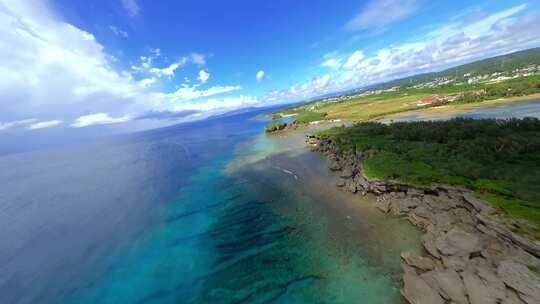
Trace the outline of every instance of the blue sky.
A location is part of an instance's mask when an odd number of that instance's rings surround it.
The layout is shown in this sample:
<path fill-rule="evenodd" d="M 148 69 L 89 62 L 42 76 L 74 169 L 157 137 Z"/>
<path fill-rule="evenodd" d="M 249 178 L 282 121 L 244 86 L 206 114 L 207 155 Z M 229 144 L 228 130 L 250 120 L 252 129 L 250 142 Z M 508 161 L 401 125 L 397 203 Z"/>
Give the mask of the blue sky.
<path fill-rule="evenodd" d="M 79 129 L 103 126 L 123 131 L 156 127 L 182 121 L 198 119 L 240 108 L 265 106 L 296 101 L 332 92 L 364 86 L 418 73 L 437 70 L 478 59 L 533 47 L 540 46 L 540 4 L 534 1 L 424 1 L 420 0 L 316 1 L 230 1 L 64 0 L 37 1 L 23 0 L 0 0 L 0 134 L 8 132 L 42 132 L 46 129 Z"/>

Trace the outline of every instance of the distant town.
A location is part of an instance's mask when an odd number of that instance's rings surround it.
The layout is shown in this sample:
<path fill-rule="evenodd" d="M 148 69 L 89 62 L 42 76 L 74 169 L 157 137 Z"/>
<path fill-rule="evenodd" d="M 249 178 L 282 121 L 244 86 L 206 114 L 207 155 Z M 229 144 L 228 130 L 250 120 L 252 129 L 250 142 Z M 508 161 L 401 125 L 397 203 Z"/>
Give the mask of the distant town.
<path fill-rule="evenodd" d="M 527 65 L 529 66 L 508 71 L 477 75 L 471 73 L 467 73 L 453 77 L 439 77 L 429 81 L 420 83 L 412 86 L 393 86 L 387 89 L 372 89 L 353 94 L 331 97 L 323 99 L 309 105 L 306 110 L 311 111 L 319 109 L 322 105 L 335 102 L 337 103 L 373 95 L 378 95 L 383 93 L 398 92 L 404 89 L 424 89 L 437 88 L 447 86 L 461 86 L 481 84 L 495 84 L 503 81 L 536 75 L 540 75 L 540 65 L 536 64 Z M 449 95 L 436 95 L 425 98 L 419 99 L 416 104 L 418 106 L 423 106 L 455 101 L 464 97 L 463 93 Z M 480 96 L 486 93 L 485 88 L 474 92 L 475 95 Z"/>

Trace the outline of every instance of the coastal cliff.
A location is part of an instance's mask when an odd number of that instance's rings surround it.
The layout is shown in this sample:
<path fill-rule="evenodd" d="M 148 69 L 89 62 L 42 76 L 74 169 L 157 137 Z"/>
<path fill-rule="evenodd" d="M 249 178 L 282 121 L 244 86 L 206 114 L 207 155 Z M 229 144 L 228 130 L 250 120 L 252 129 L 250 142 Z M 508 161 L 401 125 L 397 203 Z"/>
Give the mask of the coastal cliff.
<path fill-rule="evenodd" d="M 376 179 L 367 177 L 363 166 L 364 161 L 378 152 L 372 149 L 349 151 L 340 150 L 338 140 L 330 136 L 308 135 L 305 141 L 312 151 L 324 154 L 328 158 L 330 170 L 339 172 L 340 178 L 336 185 L 346 191 L 365 195 L 370 194 L 377 196 L 377 208 L 386 214 L 405 217 L 414 225 L 423 231 L 422 244 L 426 252 L 421 256 L 408 252 L 401 253 L 403 269 L 403 286 L 401 293 L 406 300 L 412 304 L 421 303 L 540 303 L 540 242 L 512 231 L 509 227 L 523 225 L 523 221 L 501 221 L 498 210 L 474 196 L 471 191 L 465 188 L 433 183 L 429 186 L 421 187 L 386 179 Z"/>

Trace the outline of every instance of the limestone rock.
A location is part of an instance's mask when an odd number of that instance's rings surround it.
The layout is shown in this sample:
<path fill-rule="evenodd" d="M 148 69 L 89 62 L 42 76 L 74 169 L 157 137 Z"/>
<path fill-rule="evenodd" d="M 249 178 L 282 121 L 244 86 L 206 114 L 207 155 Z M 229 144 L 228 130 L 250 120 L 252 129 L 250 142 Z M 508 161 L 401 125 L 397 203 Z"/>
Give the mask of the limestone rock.
<path fill-rule="evenodd" d="M 343 169 L 343 170 L 340 175 L 343 178 L 351 178 L 354 174 L 353 170 L 350 168 L 347 168 Z"/>
<path fill-rule="evenodd" d="M 468 304 L 464 285 L 458 273 L 450 268 L 445 270 L 435 270 L 427 272 L 421 275 L 421 278 L 425 281 L 433 288 L 438 291 L 443 298 L 457 304 Z"/>
<path fill-rule="evenodd" d="M 465 287 L 467 293 L 471 304 L 496 304 L 500 299 L 495 296 L 491 293 L 492 289 L 476 274 L 469 270 L 468 270 L 464 272 L 463 271 L 462 276 Z"/>
<path fill-rule="evenodd" d="M 454 218 L 458 221 L 464 224 L 472 226 L 475 226 L 476 222 L 476 218 L 473 217 L 469 211 L 464 208 L 455 208 L 451 210 L 453 217 Z"/>
<path fill-rule="evenodd" d="M 450 199 L 447 197 L 443 196 L 426 195 L 424 198 L 425 203 L 429 205 L 432 208 L 436 210 L 441 210 L 446 211 L 450 210 L 455 207 L 455 202 L 454 202 Z"/>
<path fill-rule="evenodd" d="M 420 204 L 419 206 L 412 211 L 415 215 L 428 219 L 429 219 L 433 218 L 434 214 L 431 209 L 430 207 L 425 204 Z"/>
<path fill-rule="evenodd" d="M 338 162 L 334 160 L 335 161 L 331 161 L 329 165 L 329 169 L 332 171 L 338 171 L 342 169 L 341 165 L 338 163 L 340 162 Z"/>
<path fill-rule="evenodd" d="M 540 269 L 540 259 L 534 256 L 529 253 L 518 247 L 513 247 L 511 248 L 511 252 L 509 255 L 514 262 L 520 263 L 527 266 L 536 268 Z"/>
<path fill-rule="evenodd" d="M 463 200 L 467 203 L 471 205 L 477 212 L 479 212 L 487 214 L 493 214 L 497 211 L 494 208 L 487 204 L 476 198 L 471 194 L 466 192 L 463 196 Z"/>
<path fill-rule="evenodd" d="M 502 304 L 525 304 L 518 296 L 515 291 L 512 290 L 508 288 L 506 290 L 506 296 L 501 303 Z"/>
<path fill-rule="evenodd" d="M 432 220 L 434 223 L 438 228 L 439 229 L 443 231 L 447 231 L 450 227 L 451 225 L 454 221 L 452 217 L 450 212 L 446 211 L 440 211 L 434 215 Z"/>
<path fill-rule="evenodd" d="M 504 282 L 508 286 L 517 291 L 520 298 L 529 304 L 540 303 L 540 278 L 524 265 L 508 260 L 500 263 L 497 270 L 499 276 Z"/>
<path fill-rule="evenodd" d="M 425 271 L 434 269 L 434 263 L 432 259 L 426 257 L 422 257 L 410 252 L 402 252 L 401 254 L 401 258 L 410 266 L 412 266 L 420 269 Z"/>
<path fill-rule="evenodd" d="M 344 187 L 345 185 L 345 180 L 340 178 L 336 183 L 337 186 L 340 187 Z"/>
<path fill-rule="evenodd" d="M 472 253 L 479 252 L 482 250 L 481 242 L 480 238 L 476 235 L 471 233 L 466 232 L 458 228 L 454 228 L 446 233 L 438 237 L 436 241 L 436 248 L 444 255 L 451 256 L 449 255 L 458 256 L 468 256 Z"/>
<path fill-rule="evenodd" d="M 352 193 L 356 193 L 358 189 L 357 188 L 354 182 L 355 181 L 348 179 L 345 185 L 345 189 L 350 192 Z"/>
<path fill-rule="evenodd" d="M 413 197 L 420 197 L 424 196 L 424 192 L 425 191 L 414 188 L 411 188 L 407 189 L 407 195 Z"/>
<path fill-rule="evenodd" d="M 414 225 L 422 229 L 427 230 L 428 226 L 429 226 L 432 224 L 428 219 L 418 216 L 414 213 L 409 213 L 407 219 Z"/>
<path fill-rule="evenodd" d="M 503 299 L 506 297 L 505 286 L 503 282 L 497 275 L 494 269 L 486 265 L 476 266 L 476 273 L 482 280 L 489 289 L 490 290 L 490 294 L 498 299 Z"/>
<path fill-rule="evenodd" d="M 418 276 L 411 273 L 405 273 L 403 277 L 404 285 L 401 291 L 402 294 L 407 301 L 412 304 L 444 304 L 445 302 L 441 296 L 422 279 Z"/>
<path fill-rule="evenodd" d="M 376 207 L 384 213 L 388 213 L 390 209 L 390 201 L 386 200 L 383 200 L 376 203 Z"/>
<path fill-rule="evenodd" d="M 407 198 L 400 200 L 401 209 L 405 211 L 405 210 L 408 211 L 411 209 L 413 209 L 419 206 L 420 202 L 418 199 L 414 198 Z"/>
<path fill-rule="evenodd" d="M 436 258 L 440 258 L 440 255 L 436 247 L 436 242 L 435 235 L 431 233 L 427 233 L 422 236 L 421 240 L 424 247 L 429 254 Z"/>
<path fill-rule="evenodd" d="M 500 236 L 501 238 L 510 240 L 522 248 L 535 256 L 540 257 L 540 241 L 532 240 L 526 238 L 522 236 L 516 234 L 511 231 L 503 224 L 499 222 L 493 218 L 484 214 L 480 213 L 475 216 L 479 221 L 488 228 Z"/>
<path fill-rule="evenodd" d="M 442 256 L 442 262 L 445 267 L 449 269 L 452 269 L 456 271 L 462 271 L 466 269 L 466 265 L 467 265 L 465 258 L 461 257 L 451 256 Z"/>

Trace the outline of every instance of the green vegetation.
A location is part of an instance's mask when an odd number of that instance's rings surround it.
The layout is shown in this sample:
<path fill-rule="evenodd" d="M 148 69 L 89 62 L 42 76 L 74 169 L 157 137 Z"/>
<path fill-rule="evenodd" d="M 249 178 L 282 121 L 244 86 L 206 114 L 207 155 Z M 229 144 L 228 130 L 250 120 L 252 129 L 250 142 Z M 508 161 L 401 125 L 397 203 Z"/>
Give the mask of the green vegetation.
<path fill-rule="evenodd" d="M 494 120 L 474 120 L 458 119 L 434 122 L 404 122 L 387 125 L 374 122 L 364 122 L 348 128 L 342 127 L 334 128 L 317 133 L 322 136 L 332 136 L 337 141 L 339 150 L 376 151 L 375 155 L 364 161 L 365 173 L 371 177 L 398 180 L 409 184 L 427 186 L 434 182 L 463 186 L 473 190 L 480 197 L 513 216 L 530 220 L 535 226 L 533 233 L 540 236 L 540 120 L 532 118 L 526 119 Z"/>
<path fill-rule="evenodd" d="M 430 81 L 437 78 L 454 78 L 458 81 L 463 81 L 464 79 L 463 75 L 469 73 L 473 75 L 480 75 L 504 72 L 526 67 L 532 63 L 540 63 L 540 48 L 536 48 L 486 59 L 463 65 L 438 72 L 423 74 L 392 81 L 384 84 L 381 88 L 389 88 L 395 86 L 407 87 Z"/>
<path fill-rule="evenodd" d="M 268 132 L 272 132 L 280 130 L 283 130 L 287 125 L 286 123 L 278 121 L 272 121 L 272 122 L 266 125 L 265 127 L 265 131 Z"/>
<path fill-rule="evenodd" d="M 273 118 L 296 115 L 298 123 L 324 119 L 330 120 L 337 119 L 342 119 L 359 121 L 372 119 L 398 113 L 444 105 L 457 105 L 540 93 L 540 47 L 479 61 L 452 68 L 444 71 L 413 76 L 372 87 L 369 91 L 357 91 L 334 98 L 314 100 L 270 113 Z M 446 97 L 446 99 L 431 103 L 420 102 L 424 99 L 433 96 Z M 325 117 L 309 118 L 309 114 L 304 113 L 317 113 Z"/>
<path fill-rule="evenodd" d="M 461 103 L 480 102 L 485 100 L 489 100 L 519 96 L 524 96 L 534 94 L 540 92 L 540 76 L 536 75 L 537 76 L 532 76 L 508 80 L 503 82 L 490 84 L 484 84 L 476 86 L 477 90 L 465 92 L 463 98 L 458 99 L 455 103 Z"/>
<path fill-rule="evenodd" d="M 324 120 L 326 116 L 326 113 L 314 112 L 301 112 L 296 118 L 294 122 L 298 124 L 305 124 L 310 122 Z"/>
<path fill-rule="evenodd" d="M 471 85 L 447 85 L 438 87 L 417 89 L 411 88 L 393 92 L 385 92 L 378 94 L 353 98 L 335 102 L 323 101 L 319 100 L 281 110 L 271 113 L 274 118 L 288 115 L 297 115 L 296 121 L 303 123 L 318 120 L 324 120 L 343 119 L 359 121 L 372 119 L 393 114 L 443 105 L 472 103 L 518 96 L 523 96 L 540 93 L 540 74 L 493 83 L 486 83 Z M 417 103 L 422 99 L 436 95 L 441 96 L 455 96 L 455 100 L 422 106 Z"/>

